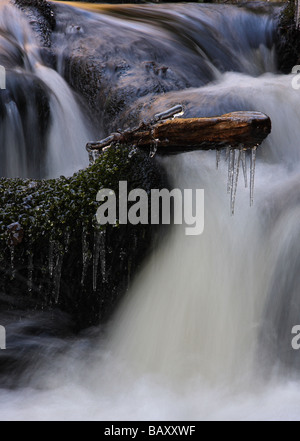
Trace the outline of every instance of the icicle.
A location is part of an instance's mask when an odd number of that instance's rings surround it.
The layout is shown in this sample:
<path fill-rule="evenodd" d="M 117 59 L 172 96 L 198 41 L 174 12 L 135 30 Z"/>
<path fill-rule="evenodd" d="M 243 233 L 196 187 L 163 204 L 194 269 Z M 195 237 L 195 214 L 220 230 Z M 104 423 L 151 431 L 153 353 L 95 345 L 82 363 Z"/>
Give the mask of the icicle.
<path fill-rule="evenodd" d="M 96 161 L 100 156 L 100 151 L 95 149 L 87 148 L 89 159 L 89 164 L 90 166 L 94 165 Z"/>
<path fill-rule="evenodd" d="M 241 151 L 239 148 L 235 154 L 235 157 L 233 171 L 233 180 L 231 190 L 231 210 L 232 216 L 234 213 L 236 196 L 239 173 L 241 157 Z"/>
<path fill-rule="evenodd" d="M 231 158 L 228 158 L 228 171 L 227 188 L 227 193 L 229 194 L 231 189 L 230 188 L 231 178 L 230 180 L 231 176 Z M 230 150 L 229 152 L 229 157 L 230 155 Z"/>
<path fill-rule="evenodd" d="M 219 167 L 220 160 L 221 154 L 221 152 L 218 148 L 216 151 L 216 168 L 218 171 Z"/>
<path fill-rule="evenodd" d="M 33 273 L 34 269 L 33 260 L 33 254 L 30 248 L 29 249 L 27 252 L 28 256 L 28 279 L 27 283 L 29 295 L 32 291 L 33 287 Z"/>
<path fill-rule="evenodd" d="M 58 303 L 60 290 L 61 278 L 62 268 L 64 256 L 64 250 L 63 246 L 59 243 L 56 243 L 55 249 L 56 253 L 56 262 L 54 271 L 53 282 L 53 293 L 55 301 L 55 303 Z"/>
<path fill-rule="evenodd" d="M 49 252 L 49 273 L 51 279 L 53 277 L 54 265 L 54 242 L 50 237 Z"/>
<path fill-rule="evenodd" d="M 226 148 L 225 161 L 227 162 L 228 159 L 230 154 L 230 146 L 227 146 Z"/>
<path fill-rule="evenodd" d="M 98 271 L 99 261 L 101 242 L 101 231 L 97 230 L 94 233 L 94 241 L 93 260 L 93 291 L 96 292 L 97 290 L 97 283 Z"/>
<path fill-rule="evenodd" d="M 103 283 L 106 283 L 107 279 L 106 281 L 106 230 L 102 230 L 100 234 L 100 257 L 101 265 L 102 277 Z"/>
<path fill-rule="evenodd" d="M 228 165 L 228 178 L 227 191 L 230 195 L 233 184 L 234 167 L 235 157 L 235 153 L 234 149 L 230 149 Z"/>
<path fill-rule="evenodd" d="M 15 279 L 15 272 L 16 274 L 15 265 L 15 249 L 14 245 L 10 245 L 10 256 L 11 272 L 11 278 L 12 280 Z"/>
<path fill-rule="evenodd" d="M 254 198 L 254 186 L 255 172 L 256 158 L 256 154 L 257 146 L 256 146 L 252 148 L 251 153 L 251 157 L 250 176 L 250 206 L 253 206 Z"/>
<path fill-rule="evenodd" d="M 64 249 L 65 254 L 67 254 L 69 251 L 70 239 L 71 235 L 69 230 L 65 232 Z"/>
<path fill-rule="evenodd" d="M 85 279 L 88 266 L 89 254 L 89 246 L 87 238 L 87 231 L 86 227 L 83 228 L 82 237 L 82 255 L 83 265 L 82 272 L 81 285 L 84 286 Z"/>
<path fill-rule="evenodd" d="M 159 140 L 158 139 L 154 139 L 156 140 L 153 140 L 153 142 L 151 146 L 150 154 L 150 158 L 154 158 L 157 152 L 158 148 L 158 144 Z"/>
<path fill-rule="evenodd" d="M 243 171 L 245 186 L 246 189 L 248 185 L 247 178 L 247 160 L 246 153 L 245 149 L 242 149 L 241 154 L 241 158 Z"/>

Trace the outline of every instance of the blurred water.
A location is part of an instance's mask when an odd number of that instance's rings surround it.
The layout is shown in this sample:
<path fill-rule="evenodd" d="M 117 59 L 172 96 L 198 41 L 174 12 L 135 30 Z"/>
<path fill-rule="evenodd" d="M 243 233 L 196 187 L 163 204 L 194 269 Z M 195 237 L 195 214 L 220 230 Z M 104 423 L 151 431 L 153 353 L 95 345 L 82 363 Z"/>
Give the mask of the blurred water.
<path fill-rule="evenodd" d="M 0 64 L 6 68 L 7 89 L 0 92 L 0 119 L 1 123 L 0 134 L 1 143 L 0 148 L 1 159 L 0 168 L 0 176 L 7 177 L 29 177 L 33 178 L 50 177 L 57 177 L 63 174 L 71 175 L 80 168 L 86 167 L 88 163 L 84 148 L 85 144 L 93 137 L 92 132 L 84 118 L 82 110 L 73 93 L 63 78 L 52 69 L 44 65 L 40 52 L 39 43 L 27 21 L 18 9 L 13 6 L 9 1 L 3 0 L 0 6 Z"/>
<path fill-rule="evenodd" d="M 101 337 L 85 336 L 75 341 L 47 340 L 39 360 L 25 370 L 20 389 L 14 391 L 2 390 L 0 397 L 0 420 L 6 419 L 197 420 L 223 419 L 228 420 L 300 419 L 299 382 L 298 378 L 299 354 L 291 348 L 291 330 L 300 320 L 299 276 L 300 256 L 298 244 L 300 198 L 299 194 L 300 172 L 299 126 L 300 116 L 298 92 L 291 87 L 292 76 L 283 76 L 276 73 L 270 37 L 273 24 L 267 16 L 255 14 L 231 7 L 221 14 L 217 6 L 167 5 L 171 10 L 167 27 L 180 40 L 194 29 L 193 44 L 198 37 L 205 54 L 198 54 L 201 63 L 209 73 L 205 80 L 199 73 L 199 83 L 175 92 L 171 91 L 154 98 L 150 108 L 144 109 L 144 116 L 170 106 L 174 101 L 186 103 L 186 116 L 214 115 L 237 110 L 255 110 L 267 113 L 272 118 L 273 132 L 258 150 L 254 206 L 249 208 L 249 189 L 244 189 L 242 179 L 238 187 L 235 215 L 231 217 L 227 186 L 227 166 L 224 155 L 217 172 L 214 152 L 195 152 L 161 160 L 176 188 L 205 188 L 205 232 L 199 237 L 185 237 L 183 226 L 174 227 L 168 238 L 155 251 L 136 280 Z M 120 8 L 109 15 L 88 13 L 87 17 L 95 23 L 117 20 L 129 32 L 157 35 L 165 31 L 167 13 L 164 6 L 153 9 L 147 6 L 140 8 Z M 49 86 L 62 81 L 56 74 L 40 71 L 40 78 L 47 77 Z M 182 76 L 187 75 L 188 67 L 182 65 Z M 63 99 L 69 105 L 70 96 L 66 94 Z M 11 329 L 16 335 L 23 330 Z M 190 75 L 196 78 L 196 70 Z"/>

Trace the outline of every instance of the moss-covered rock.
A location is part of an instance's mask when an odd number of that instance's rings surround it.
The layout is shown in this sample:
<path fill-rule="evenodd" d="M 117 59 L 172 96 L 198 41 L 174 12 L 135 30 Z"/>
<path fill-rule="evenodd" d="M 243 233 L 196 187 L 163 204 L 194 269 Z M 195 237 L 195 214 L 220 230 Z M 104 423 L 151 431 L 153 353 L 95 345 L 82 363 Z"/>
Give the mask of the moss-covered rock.
<path fill-rule="evenodd" d="M 142 262 L 148 251 L 153 238 L 154 230 L 150 225 L 109 225 L 100 228 L 96 220 L 96 212 L 99 204 L 96 200 L 97 192 L 103 188 L 111 188 L 118 196 L 119 181 L 128 181 L 128 191 L 134 188 L 141 188 L 150 193 L 151 188 L 164 188 L 165 184 L 162 171 L 155 161 L 142 152 L 137 152 L 132 156 L 129 147 L 117 146 L 103 153 L 93 166 L 77 173 L 71 178 L 62 177 L 56 180 L 42 181 L 0 179 L 0 290 L 7 295 L 7 301 L 1 304 L 6 309 L 45 309 L 58 308 L 71 314 L 78 328 L 81 328 L 105 321 L 120 296 L 127 289 L 130 279 Z"/>

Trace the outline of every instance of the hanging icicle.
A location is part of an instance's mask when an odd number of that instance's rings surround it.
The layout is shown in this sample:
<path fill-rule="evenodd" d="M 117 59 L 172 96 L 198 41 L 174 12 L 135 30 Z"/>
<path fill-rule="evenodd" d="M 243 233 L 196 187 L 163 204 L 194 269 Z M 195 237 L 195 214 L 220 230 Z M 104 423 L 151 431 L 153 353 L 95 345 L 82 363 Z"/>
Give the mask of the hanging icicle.
<path fill-rule="evenodd" d="M 242 147 L 241 157 L 243 172 L 244 180 L 245 184 L 245 188 L 247 188 L 248 184 L 247 175 L 247 163 L 246 150 L 243 148 Z"/>
<path fill-rule="evenodd" d="M 101 231 L 98 230 L 100 229 L 96 229 L 94 233 L 94 240 L 93 259 L 93 291 L 96 292 L 97 290 L 98 268 L 99 264 L 100 251 L 101 245 Z"/>
<path fill-rule="evenodd" d="M 234 149 L 230 149 L 229 155 L 228 166 L 228 174 L 227 193 L 230 194 L 231 194 L 231 192 L 233 184 L 234 166 L 235 157 L 235 153 Z"/>
<path fill-rule="evenodd" d="M 241 165 L 242 167 L 244 179 L 245 187 L 246 189 L 248 187 L 247 164 L 247 151 L 251 150 L 250 157 L 250 206 L 252 206 L 254 202 L 254 187 L 255 171 L 256 159 L 257 145 L 250 149 L 245 148 L 244 144 L 240 144 L 238 148 L 235 149 L 230 146 L 226 147 L 225 161 L 228 161 L 227 193 L 230 194 L 230 204 L 231 214 L 234 214 L 237 190 L 238 181 L 240 169 Z M 218 170 L 221 157 L 220 150 L 216 150 L 216 167 Z"/>
<path fill-rule="evenodd" d="M 250 206 L 253 206 L 254 200 L 254 184 L 255 174 L 256 158 L 256 154 L 257 146 L 256 146 L 251 150 L 250 175 Z"/>
<path fill-rule="evenodd" d="M 235 206 L 236 195 L 238 182 L 241 157 L 241 151 L 242 150 L 238 149 L 235 152 L 235 158 L 233 170 L 233 181 L 231 189 L 231 212 L 232 216 L 234 214 Z"/>
<path fill-rule="evenodd" d="M 230 150 L 230 146 L 227 146 L 226 149 L 225 157 L 225 161 L 226 163 L 229 158 Z"/>
<path fill-rule="evenodd" d="M 82 264 L 83 262 L 82 270 L 81 285 L 84 286 L 85 282 L 86 275 L 88 266 L 89 256 L 89 246 L 87 238 L 87 229 L 84 225 L 82 233 Z"/>
<path fill-rule="evenodd" d="M 52 238 L 50 238 L 49 249 L 49 275 L 52 280 L 54 268 L 54 242 Z"/>
<path fill-rule="evenodd" d="M 11 245 L 9 246 L 10 250 L 10 258 L 11 274 L 11 278 L 12 280 L 15 279 L 16 270 L 15 267 L 15 249 L 14 245 Z"/>
<path fill-rule="evenodd" d="M 221 152 L 218 148 L 216 151 L 216 168 L 218 171 L 219 167 L 221 155 Z"/>
<path fill-rule="evenodd" d="M 59 300 L 60 289 L 61 279 L 62 268 L 64 256 L 64 248 L 59 242 L 55 243 L 55 252 L 56 256 L 54 272 L 53 279 L 53 294 L 56 305 L 57 304 Z"/>
<path fill-rule="evenodd" d="M 106 283 L 107 279 L 106 278 L 107 274 L 106 276 L 106 230 L 102 230 L 100 234 L 100 259 L 101 263 L 102 279 L 103 283 Z"/>
<path fill-rule="evenodd" d="M 71 234 L 69 230 L 68 229 L 65 233 L 64 238 L 64 252 L 66 255 L 69 251 L 69 248 L 70 244 Z"/>
<path fill-rule="evenodd" d="M 31 247 L 31 245 L 29 245 L 29 247 L 27 251 L 28 259 L 28 276 L 27 285 L 29 294 L 31 294 L 33 289 L 33 276 L 34 268 L 33 257 L 34 259 L 33 253 Z"/>

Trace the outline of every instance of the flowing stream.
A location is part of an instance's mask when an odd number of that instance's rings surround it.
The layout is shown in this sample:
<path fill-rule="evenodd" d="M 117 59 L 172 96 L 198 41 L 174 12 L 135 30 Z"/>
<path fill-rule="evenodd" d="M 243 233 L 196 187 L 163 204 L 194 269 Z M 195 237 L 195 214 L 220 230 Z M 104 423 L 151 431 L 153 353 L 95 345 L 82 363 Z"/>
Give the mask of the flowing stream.
<path fill-rule="evenodd" d="M 29 24 L 20 11 L 5 0 L 0 4 L 0 62 L 6 69 L 7 89 L 1 92 L 1 152 L 0 175 L 6 177 L 18 177 L 47 178 L 58 177 L 63 174 L 71 175 L 77 170 L 89 164 L 83 147 L 92 135 L 92 132 L 84 118 L 80 106 L 64 79 L 54 70 L 46 66 L 41 59 L 38 42 L 33 34 Z"/>
<path fill-rule="evenodd" d="M 300 266 L 299 225 L 300 203 L 299 92 L 292 88 L 292 75 L 279 75 L 276 71 L 276 61 L 272 44 L 273 18 L 232 6 L 225 10 L 215 5 L 170 5 L 122 9 L 118 12 L 76 11 L 77 17 L 84 13 L 93 26 L 115 23 L 131 38 L 132 32 L 157 36 L 157 45 L 166 31 L 161 48 L 162 54 L 168 45 L 179 45 L 178 54 L 173 56 L 173 64 L 180 59 L 183 40 L 194 47 L 182 60 L 182 78 L 189 73 L 187 63 L 196 60 L 190 67 L 190 85 L 157 97 L 151 111 L 166 108 L 173 102 L 187 103 L 187 114 L 195 116 L 220 114 L 236 110 L 256 110 L 268 114 L 272 121 L 272 133 L 257 152 L 254 203 L 250 208 L 249 191 L 240 175 L 233 217 L 227 192 L 227 164 L 222 153 L 217 171 L 215 152 L 195 152 L 161 159 L 175 188 L 205 189 L 205 230 L 201 236 L 185 236 L 183 225 L 173 227 L 167 239 L 157 247 L 130 289 L 107 327 L 71 342 L 61 342 L 56 339 L 47 342 L 48 366 L 30 366 L 17 390 L 0 390 L 0 419 L 114 419 L 119 420 L 300 419 L 300 354 L 292 349 L 292 328 L 300 323 Z M 2 40 L 9 31 L 16 45 L 28 54 L 30 75 L 35 75 L 49 96 L 51 122 L 46 135 L 45 177 L 66 174 L 86 165 L 85 141 L 93 135 L 80 111 L 78 101 L 58 72 L 42 65 L 33 43 L 22 43 L 31 34 L 19 12 L 5 4 L 0 11 L 1 27 L 7 31 L 1 34 L 0 54 L 11 57 Z M 23 153 L 17 162 L 1 162 L 1 175 L 27 174 L 24 146 L 29 140 L 21 134 L 21 116 L 12 101 L 8 101 L 4 127 L 0 129 L 18 156 L 21 148 Z M 26 67 L 11 68 L 13 77 Z M 178 39 L 173 41 L 168 32 L 174 32 L 175 25 Z M 35 122 L 27 117 L 33 131 Z M 1 149 L 6 150 L 8 144 L 2 142 Z M 189 36 L 182 30 L 189 27 Z M 167 26 L 166 13 L 171 17 Z M 70 156 L 77 159 L 71 165 Z"/>

